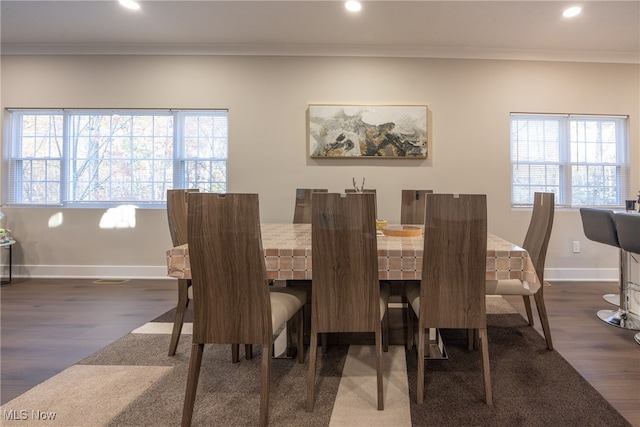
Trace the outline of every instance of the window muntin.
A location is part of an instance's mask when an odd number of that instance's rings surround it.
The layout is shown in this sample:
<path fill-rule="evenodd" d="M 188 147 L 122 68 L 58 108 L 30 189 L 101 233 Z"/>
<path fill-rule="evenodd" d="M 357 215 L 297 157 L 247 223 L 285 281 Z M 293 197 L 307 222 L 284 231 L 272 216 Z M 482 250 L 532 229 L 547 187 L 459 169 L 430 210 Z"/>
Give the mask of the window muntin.
<path fill-rule="evenodd" d="M 622 207 L 628 194 L 629 166 L 628 145 L 628 117 L 615 116 L 553 115 L 511 114 L 512 206 L 531 206 L 535 191 L 555 192 L 557 206 L 571 207 L 592 206 L 616 208 Z"/>
<path fill-rule="evenodd" d="M 149 206 L 164 206 L 167 188 L 198 188 L 203 191 L 226 192 L 227 184 L 228 111 L 224 110 L 182 110 L 178 111 L 158 110 L 9 110 L 10 120 L 9 153 L 7 157 L 6 204 L 13 205 L 107 206 L 127 203 Z"/>

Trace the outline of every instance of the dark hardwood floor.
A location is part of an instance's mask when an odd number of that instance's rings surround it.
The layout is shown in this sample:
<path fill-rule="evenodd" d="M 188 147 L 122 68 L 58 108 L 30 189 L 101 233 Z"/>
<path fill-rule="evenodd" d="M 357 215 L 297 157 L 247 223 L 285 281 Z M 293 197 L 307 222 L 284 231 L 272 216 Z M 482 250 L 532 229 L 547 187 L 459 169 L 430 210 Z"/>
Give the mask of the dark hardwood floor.
<path fill-rule="evenodd" d="M 1 400 L 3 404 L 175 306 L 177 295 L 177 284 L 170 280 L 134 280 L 121 284 L 94 284 L 92 280 L 69 280 L 17 279 L 10 285 L 2 285 L 0 312 Z M 612 308 L 602 298 L 603 294 L 617 292 L 616 283 L 562 282 L 545 287 L 545 295 L 555 349 L 603 395 L 632 425 L 640 427 L 640 347 L 633 339 L 634 332 L 606 325 L 594 315 L 599 309 Z M 521 297 L 506 297 L 523 314 L 524 310 Z M 542 336 L 540 321 L 534 326 Z"/>
<path fill-rule="evenodd" d="M 15 279 L 11 285 L 3 285 L 0 291 L 0 375 L 1 400 L 3 404 L 79 361 L 175 306 L 177 299 L 177 280 L 134 280 L 120 284 L 93 284 L 94 280 L 69 280 Z"/>

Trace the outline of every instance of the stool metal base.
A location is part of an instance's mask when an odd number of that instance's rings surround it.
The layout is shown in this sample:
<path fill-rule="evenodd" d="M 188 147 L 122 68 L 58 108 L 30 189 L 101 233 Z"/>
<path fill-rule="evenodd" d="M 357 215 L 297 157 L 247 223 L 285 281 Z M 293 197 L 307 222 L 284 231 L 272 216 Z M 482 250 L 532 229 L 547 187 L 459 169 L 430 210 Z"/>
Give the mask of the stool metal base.
<path fill-rule="evenodd" d="M 636 333 L 638 334 L 635 334 L 634 339 L 640 346 L 640 333 Z"/>
<path fill-rule="evenodd" d="M 448 354 L 445 347 L 441 337 L 440 330 L 433 328 L 429 328 L 429 335 L 425 341 L 425 354 L 424 358 L 431 360 L 448 360 Z"/>
<path fill-rule="evenodd" d="M 625 329 L 636 330 L 640 330 L 640 319 L 635 318 L 627 314 L 627 312 L 617 309 L 619 310 L 601 310 L 597 312 L 597 316 L 606 323 L 613 326 L 619 327 Z"/>
<path fill-rule="evenodd" d="M 605 294 L 604 296 L 603 294 L 603 299 L 607 302 L 613 305 L 618 306 L 620 305 L 620 295 L 618 294 Z"/>

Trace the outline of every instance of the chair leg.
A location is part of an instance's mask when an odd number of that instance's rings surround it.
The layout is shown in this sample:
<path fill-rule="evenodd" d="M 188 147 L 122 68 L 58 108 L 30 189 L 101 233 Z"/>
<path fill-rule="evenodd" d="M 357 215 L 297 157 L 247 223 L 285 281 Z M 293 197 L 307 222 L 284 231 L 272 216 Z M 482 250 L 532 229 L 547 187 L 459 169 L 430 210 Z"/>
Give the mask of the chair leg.
<path fill-rule="evenodd" d="M 475 340 L 475 336 L 474 329 L 467 329 L 467 333 L 468 349 L 469 351 L 473 351 L 474 350 Z"/>
<path fill-rule="evenodd" d="M 469 329 L 467 330 L 468 334 L 468 350 L 471 351 L 476 350 L 480 347 L 479 340 L 479 334 L 478 329 Z"/>
<path fill-rule="evenodd" d="M 489 355 L 488 351 L 487 330 L 486 328 L 482 328 L 478 330 L 480 343 L 482 354 L 482 372 L 484 381 L 485 395 L 486 404 L 490 406 L 492 405 L 492 393 L 490 373 Z"/>
<path fill-rule="evenodd" d="M 245 344 L 245 356 L 247 360 L 249 360 L 253 358 L 252 345 L 253 344 Z"/>
<path fill-rule="evenodd" d="M 260 426 L 264 427 L 268 426 L 269 418 L 270 372 L 273 346 L 270 344 L 262 344 L 261 377 L 260 407 Z"/>
<path fill-rule="evenodd" d="M 417 367 L 417 403 L 422 404 L 424 400 L 424 387 L 425 377 L 424 379 L 425 371 L 424 367 L 425 361 L 424 356 L 425 348 L 425 328 L 418 321 L 418 335 L 417 350 L 418 354 Z"/>
<path fill-rule="evenodd" d="M 314 405 L 315 378 L 316 372 L 318 335 L 315 331 L 314 327 L 312 326 L 310 339 L 309 356 L 308 380 L 307 389 L 307 404 L 306 408 L 307 412 L 312 412 Z"/>
<path fill-rule="evenodd" d="M 552 338 L 551 336 L 547 313 L 543 295 L 541 288 L 534 296 L 541 323 L 547 344 L 548 350 L 553 350 Z"/>
<path fill-rule="evenodd" d="M 414 343 L 414 321 L 415 317 L 412 306 L 407 306 L 407 340 L 406 349 L 409 350 L 413 347 Z"/>
<path fill-rule="evenodd" d="M 232 363 L 238 363 L 239 361 L 239 344 L 231 344 L 232 356 Z"/>
<path fill-rule="evenodd" d="M 188 288 L 190 284 L 189 280 L 178 279 L 178 300 L 176 308 L 176 312 L 168 355 L 171 356 L 175 355 L 181 333 L 181 331 L 184 321 L 184 315 L 189 303 L 188 292 Z"/>
<path fill-rule="evenodd" d="M 380 328 L 375 332 L 376 348 L 376 359 L 377 381 L 377 390 L 378 410 L 384 410 L 383 383 L 383 376 L 382 353 L 382 349 L 383 345 L 381 341 L 383 341 L 384 337 Z"/>
<path fill-rule="evenodd" d="M 401 297 L 402 307 L 403 331 L 408 322 L 408 318 L 409 312 L 408 301 L 404 290 L 406 282 L 404 282 L 403 285 L 402 295 Z M 405 337 L 405 345 L 408 345 L 408 342 L 406 340 L 407 337 Z"/>
<path fill-rule="evenodd" d="M 204 344 L 200 343 L 193 343 L 192 347 L 187 382 L 181 425 L 183 427 L 187 427 L 191 425 L 192 418 L 199 375 L 203 352 Z"/>
<path fill-rule="evenodd" d="M 294 331 L 296 332 L 296 336 L 297 338 L 297 332 L 299 329 L 299 313 L 296 313 L 287 321 L 286 326 L 286 352 L 287 356 L 292 358 L 294 349 L 293 347 Z M 300 348 L 298 344 L 296 344 L 296 350 Z M 300 361 L 300 356 L 298 353 L 298 361 Z M 301 308 L 300 313 L 303 312 Z M 298 341 L 296 338 L 296 342 Z"/>
<path fill-rule="evenodd" d="M 523 295 L 523 300 L 527 316 L 528 321 L 531 327 L 532 326 L 534 325 L 534 318 L 533 318 L 531 305 L 530 296 L 526 295 Z"/>
<path fill-rule="evenodd" d="M 407 282 L 402 282 L 402 296 L 401 294 L 402 302 L 402 325 L 403 329 L 404 327 L 407 323 L 407 319 L 409 316 L 409 302 L 407 299 L 407 295 L 405 292 L 405 290 L 407 286 Z"/>
<path fill-rule="evenodd" d="M 388 346 L 389 340 L 389 317 L 388 306 L 386 310 L 382 320 L 382 347 L 384 352 L 388 352 L 389 344 Z"/>
<path fill-rule="evenodd" d="M 300 364 L 304 363 L 304 313 L 302 309 L 296 314 L 297 320 L 297 340 L 298 362 Z"/>

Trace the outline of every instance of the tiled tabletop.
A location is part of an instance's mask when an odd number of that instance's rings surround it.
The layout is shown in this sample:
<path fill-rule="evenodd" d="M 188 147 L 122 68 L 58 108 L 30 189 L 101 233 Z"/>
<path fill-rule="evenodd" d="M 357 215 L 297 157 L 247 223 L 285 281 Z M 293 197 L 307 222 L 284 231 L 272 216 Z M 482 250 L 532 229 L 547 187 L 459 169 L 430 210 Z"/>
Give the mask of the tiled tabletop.
<path fill-rule="evenodd" d="M 310 224 L 261 224 L 263 246 L 265 253 L 267 274 L 270 279 L 284 280 L 289 279 L 312 279 L 311 228 Z M 381 280 L 413 280 L 421 278 L 423 243 L 423 236 L 411 237 L 391 237 L 378 235 L 379 276 Z M 538 281 L 533 264 L 526 250 L 494 235 L 488 234 L 486 280 L 509 279 L 518 279 L 532 284 Z M 167 250 L 168 275 L 172 277 L 190 279 L 188 245 L 183 245 Z"/>

